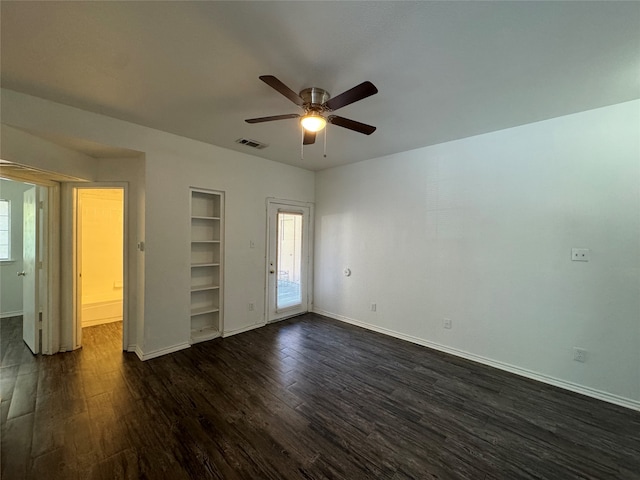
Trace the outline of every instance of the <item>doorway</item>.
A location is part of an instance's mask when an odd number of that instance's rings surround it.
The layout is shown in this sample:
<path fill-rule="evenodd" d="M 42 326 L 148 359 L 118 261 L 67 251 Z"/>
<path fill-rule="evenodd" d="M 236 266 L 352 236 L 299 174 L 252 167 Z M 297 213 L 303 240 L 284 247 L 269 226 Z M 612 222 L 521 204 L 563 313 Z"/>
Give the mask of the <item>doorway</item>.
<path fill-rule="evenodd" d="M 76 187 L 76 227 L 75 244 L 76 286 L 75 292 L 76 316 L 76 344 L 82 345 L 82 329 L 110 323 L 121 322 L 117 329 L 121 336 L 123 332 L 122 323 L 124 319 L 125 289 L 125 245 L 124 241 L 125 191 L 123 187 Z"/>
<path fill-rule="evenodd" d="M 59 184 L 28 169 L 5 161 L 0 161 L 2 168 L 1 186 L 4 210 L 0 221 L 2 225 L 0 238 L 3 245 L 2 278 L 2 312 L 0 317 L 21 317 L 23 340 L 33 354 L 51 354 L 56 352 L 55 345 L 57 332 L 51 329 L 51 318 L 57 318 L 58 304 L 58 284 L 55 280 L 59 265 L 55 253 L 59 246 L 55 226 L 59 216 L 58 200 Z"/>
<path fill-rule="evenodd" d="M 267 321 L 271 322 L 308 312 L 310 304 L 310 290 L 311 266 L 310 257 L 311 219 L 311 206 L 307 204 L 269 199 L 267 203 L 268 222 L 267 303 Z"/>

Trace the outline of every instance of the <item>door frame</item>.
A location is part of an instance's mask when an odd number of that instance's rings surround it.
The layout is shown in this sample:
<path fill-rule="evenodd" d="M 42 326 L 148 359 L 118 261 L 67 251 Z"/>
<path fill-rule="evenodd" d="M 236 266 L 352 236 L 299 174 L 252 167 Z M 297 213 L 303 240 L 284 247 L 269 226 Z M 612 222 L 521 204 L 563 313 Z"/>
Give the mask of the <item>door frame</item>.
<path fill-rule="evenodd" d="M 59 182 L 47 179 L 39 175 L 29 175 L 27 171 L 21 175 L 15 172 L 7 170 L 2 172 L 2 177 L 17 182 L 33 185 L 46 191 L 39 199 L 44 203 L 41 213 L 43 232 L 37 256 L 42 259 L 39 275 L 41 279 L 38 283 L 46 282 L 46 291 L 39 294 L 39 309 L 42 314 L 40 354 L 51 355 L 60 352 L 60 254 L 61 186 Z"/>
<path fill-rule="evenodd" d="M 310 202 L 304 202 L 292 200 L 287 200 L 270 197 L 266 199 L 266 209 L 265 276 L 265 293 L 264 324 L 275 322 L 311 311 L 313 306 L 313 272 L 314 204 Z M 306 274 L 304 278 L 306 290 L 306 307 L 303 312 L 297 312 L 290 315 L 285 314 L 278 318 L 271 320 L 271 308 L 272 304 L 276 299 L 271 299 L 271 294 L 269 282 L 272 275 L 270 272 L 270 260 L 271 242 L 275 240 L 275 234 L 277 231 L 277 225 L 271 225 L 270 211 L 272 206 L 282 206 L 285 211 L 288 208 L 294 212 L 298 209 L 304 208 L 309 210 L 308 219 L 306 229 L 303 227 L 303 236 L 306 232 L 307 261 Z"/>
<path fill-rule="evenodd" d="M 79 237 L 80 233 L 79 226 L 78 191 L 88 189 L 123 189 L 123 195 L 123 306 L 122 347 L 123 351 L 127 351 L 129 336 L 129 261 L 130 255 L 129 248 L 128 207 L 129 203 L 128 182 L 69 182 L 68 186 L 71 190 L 71 205 L 72 217 L 71 233 L 72 283 L 70 304 L 71 316 L 71 329 L 74 349 L 80 348 L 82 344 L 82 327 L 79 323 L 79 310 L 81 306 L 81 300 L 80 296 L 81 290 L 78 277 L 80 256 L 79 247 Z"/>
<path fill-rule="evenodd" d="M 32 185 L 27 189 L 23 191 L 23 213 L 22 217 L 23 229 L 22 272 L 17 274 L 22 276 L 23 325 L 22 336 L 24 342 L 35 356 L 41 352 L 41 309 L 42 301 L 40 284 L 42 275 L 40 270 L 43 264 L 41 243 L 43 232 L 41 226 L 43 222 L 43 203 L 40 199 L 42 191 L 38 185 Z"/>

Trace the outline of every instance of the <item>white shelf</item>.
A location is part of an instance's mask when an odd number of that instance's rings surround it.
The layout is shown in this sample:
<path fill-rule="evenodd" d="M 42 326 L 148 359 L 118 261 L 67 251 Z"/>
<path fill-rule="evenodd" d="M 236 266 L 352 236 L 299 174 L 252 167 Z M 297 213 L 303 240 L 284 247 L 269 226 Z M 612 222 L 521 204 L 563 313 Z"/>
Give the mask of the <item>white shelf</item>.
<path fill-rule="evenodd" d="M 197 343 L 205 341 L 211 340 L 220 336 L 220 331 L 214 327 L 207 327 L 197 330 L 191 330 L 191 343 Z"/>
<path fill-rule="evenodd" d="M 211 307 L 203 307 L 191 310 L 191 316 L 193 317 L 198 315 L 202 315 L 208 313 L 220 312 L 218 307 L 212 307 L 214 306 Z"/>
<path fill-rule="evenodd" d="M 219 286 L 215 285 L 207 285 L 203 286 L 192 286 L 190 291 L 193 292 L 205 291 L 210 290 L 215 290 L 220 288 Z"/>
<path fill-rule="evenodd" d="M 191 280 L 189 288 L 190 294 L 190 327 L 192 343 L 207 341 L 220 336 L 223 329 L 223 312 L 222 308 L 223 290 L 222 266 L 224 237 L 223 223 L 224 213 L 224 193 L 202 189 L 192 188 L 190 192 L 190 216 L 191 222 L 190 237 L 190 262 Z"/>

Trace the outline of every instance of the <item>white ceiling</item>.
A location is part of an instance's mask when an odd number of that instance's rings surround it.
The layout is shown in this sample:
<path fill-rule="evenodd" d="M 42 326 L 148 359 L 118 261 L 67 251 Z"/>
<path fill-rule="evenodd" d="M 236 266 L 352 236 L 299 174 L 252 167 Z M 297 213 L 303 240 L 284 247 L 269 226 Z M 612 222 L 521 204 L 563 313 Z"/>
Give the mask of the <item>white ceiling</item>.
<path fill-rule="evenodd" d="M 277 161 L 317 170 L 639 98 L 640 94 L 640 2 L 310 2 L 21 2 L 1 1 L 1 82 L 7 88 Z M 273 74 L 295 91 L 312 86 L 323 88 L 336 95 L 368 79 L 378 87 L 380 93 L 339 110 L 337 114 L 379 127 L 370 137 L 334 126 L 328 128 L 327 159 L 322 157 L 322 136 L 300 156 L 300 130 L 296 119 L 252 125 L 243 122 L 246 118 L 298 112 L 299 108 L 258 79 L 263 74 Z M 240 136 L 269 144 L 268 148 L 259 151 L 234 143 Z"/>

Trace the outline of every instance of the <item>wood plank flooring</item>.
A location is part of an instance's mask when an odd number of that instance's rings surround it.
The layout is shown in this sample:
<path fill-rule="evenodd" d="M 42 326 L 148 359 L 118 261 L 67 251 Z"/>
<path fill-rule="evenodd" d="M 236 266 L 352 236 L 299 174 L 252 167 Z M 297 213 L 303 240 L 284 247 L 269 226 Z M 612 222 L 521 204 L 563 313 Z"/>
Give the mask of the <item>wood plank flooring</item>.
<path fill-rule="evenodd" d="M 21 318 L 1 320 L 1 479 L 283 479 L 640 479 L 640 414 L 326 318 L 308 314 L 236 336 L 195 345 L 190 349 L 141 363 L 134 354 L 121 353 L 120 322 L 84 329 L 84 349 L 54 356 L 32 357 L 21 340 Z"/>

